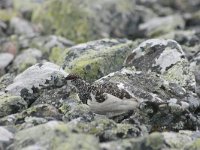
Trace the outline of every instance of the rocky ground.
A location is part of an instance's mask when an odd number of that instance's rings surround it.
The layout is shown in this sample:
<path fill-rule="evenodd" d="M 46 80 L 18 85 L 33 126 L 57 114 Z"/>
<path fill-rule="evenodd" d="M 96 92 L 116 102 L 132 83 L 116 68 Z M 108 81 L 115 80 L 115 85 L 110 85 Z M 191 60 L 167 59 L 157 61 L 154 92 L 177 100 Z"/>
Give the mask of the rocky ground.
<path fill-rule="evenodd" d="M 0 150 L 133 150 L 200 150 L 200 145 L 200 24 L 200 0 L 194 0 L 83 0 L 0 0 Z"/>

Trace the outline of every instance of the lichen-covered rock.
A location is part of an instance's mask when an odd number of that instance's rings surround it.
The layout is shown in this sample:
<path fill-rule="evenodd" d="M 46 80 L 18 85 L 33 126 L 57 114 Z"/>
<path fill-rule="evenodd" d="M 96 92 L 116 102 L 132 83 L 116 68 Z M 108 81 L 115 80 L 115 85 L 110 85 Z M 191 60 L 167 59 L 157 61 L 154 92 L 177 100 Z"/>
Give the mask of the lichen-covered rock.
<path fill-rule="evenodd" d="M 8 74 L 3 75 L 0 79 L 0 89 L 1 91 L 5 91 L 6 87 L 11 84 L 12 84 L 15 77 L 15 75 L 13 74 L 8 73 Z"/>
<path fill-rule="evenodd" d="M 136 114 L 132 117 L 141 121 L 140 122 L 149 125 L 149 130 L 157 130 L 155 131 L 167 129 L 172 130 L 176 130 L 196 128 L 200 125 L 199 122 L 196 122 L 198 117 L 198 112 L 191 114 L 186 110 L 190 109 L 192 112 L 199 108 L 200 103 L 196 94 L 191 91 L 186 93 L 186 89 L 180 85 L 175 83 L 171 83 L 164 79 L 160 76 L 154 72 L 146 72 L 136 71 L 133 69 L 125 69 L 125 68 L 120 71 L 112 73 L 94 82 L 92 86 L 99 86 L 103 89 L 105 89 L 105 92 L 114 95 L 119 98 L 123 100 L 123 98 L 119 96 L 124 93 L 128 93 L 130 97 L 129 100 L 132 96 L 138 100 L 138 109 L 136 108 L 132 111 Z M 114 85 L 110 91 L 106 85 Z M 112 91 L 122 91 L 117 94 Z M 185 121 L 189 119 L 191 122 Z"/>
<path fill-rule="evenodd" d="M 114 0 L 106 1 L 98 0 L 94 2 L 93 0 L 87 0 L 83 1 L 79 0 L 68 0 L 60 1 L 52 0 L 45 3 L 46 4 L 33 14 L 33 20 L 38 23 L 42 23 L 44 28 L 47 33 L 52 32 L 52 29 L 55 29 L 57 34 L 63 35 L 73 41 L 78 42 L 84 42 L 101 38 L 110 37 L 122 37 L 126 36 L 131 37 L 135 37 L 138 29 L 138 24 L 142 21 L 148 18 L 148 19 L 152 17 L 156 16 L 152 11 L 147 8 L 143 8 L 141 5 L 136 7 L 134 1 L 130 0 Z"/>
<path fill-rule="evenodd" d="M 14 96 L 7 94 L 1 94 L 0 97 L 0 117 L 4 117 L 4 116 L 16 113 L 21 111 L 27 108 L 27 103 L 19 96 Z"/>
<path fill-rule="evenodd" d="M 34 49 L 29 49 L 25 50 L 20 54 L 16 57 L 13 63 L 14 71 L 15 69 L 17 73 L 20 73 L 27 69 L 29 67 L 36 64 L 37 63 L 41 60 L 42 56 L 42 52 L 40 50 Z"/>
<path fill-rule="evenodd" d="M 99 149 L 99 145 L 97 140 L 94 136 L 87 134 L 81 134 L 73 133 L 67 125 L 61 122 L 52 121 L 45 124 L 34 127 L 20 131 L 15 135 L 13 145 L 10 147 L 16 149 L 16 150 L 27 149 L 31 147 L 38 147 L 41 149 L 61 150 L 66 149 L 72 149 L 93 150 L 97 150 Z"/>
<path fill-rule="evenodd" d="M 4 74 L 6 71 L 7 70 L 5 70 L 8 65 L 13 61 L 14 57 L 12 54 L 8 53 L 0 53 L 0 75 Z"/>
<path fill-rule="evenodd" d="M 168 40 L 152 39 L 146 41 L 142 43 L 135 49 L 132 52 L 126 59 L 125 61 L 125 65 L 130 66 L 130 65 L 135 66 L 137 70 L 146 71 L 144 72 L 152 71 L 162 75 L 162 77 L 168 81 L 172 83 L 176 83 L 180 85 L 181 86 L 185 86 L 193 87 L 194 89 L 195 83 L 194 75 L 193 75 L 189 68 L 189 64 L 181 47 L 177 42 L 173 40 Z"/>
<path fill-rule="evenodd" d="M 64 59 L 65 55 L 65 49 L 74 45 L 75 44 L 71 41 L 62 37 L 58 36 L 49 36 L 51 37 L 47 37 L 44 47 L 45 51 L 44 49 L 44 54 L 46 54 L 50 57 L 48 57 L 50 61 L 55 63 L 59 65 L 61 65 Z"/>
<path fill-rule="evenodd" d="M 67 75 L 67 73 L 58 66 L 54 64 L 49 62 L 44 62 L 46 63 L 40 63 L 33 65 L 35 66 L 30 67 L 26 70 L 17 76 L 14 80 L 13 84 L 9 85 L 6 89 L 7 92 L 12 94 L 15 95 L 20 95 L 28 102 L 29 106 L 38 96 L 39 89 L 42 89 L 43 87 L 56 86 L 58 87 L 63 85 L 64 84 L 63 81 L 64 79 Z"/>
<path fill-rule="evenodd" d="M 184 150 L 196 150 L 200 149 L 200 138 L 199 138 L 195 140 L 191 143 L 191 141 L 186 147 L 185 145 Z"/>
<path fill-rule="evenodd" d="M 172 16 L 163 17 L 155 18 L 151 19 L 151 20 L 139 25 L 139 29 L 145 36 L 150 38 L 154 37 L 158 37 L 159 36 L 177 29 L 183 29 L 185 23 L 183 19 L 180 15 L 174 15 Z M 177 21 L 174 21 L 175 20 Z"/>
<path fill-rule="evenodd" d="M 95 114 L 93 114 L 90 110 L 90 108 L 86 105 L 84 104 L 80 104 L 72 108 L 71 109 L 71 110 L 67 112 L 63 118 L 63 119 L 65 122 L 69 122 L 69 121 L 77 119 L 86 121 L 90 121 L 94 119 Z"/>
<path fill-rule="evenodd" d="M 63 62 L 63 67 L 68 69 L 72 71 L 71 72 L 79 75 L 88 81 L 93 81 L 111 72 L 116 71 L 122 68 L 123 62 L 127 54 L 130 53 L 131 49 L 134 44 L 132 41 L 124 40 L 120 40 L 101 39 L 103 40 L 99 40 L 86 43 L 75 46 L 66 50 L 65 59 L 64 64 Z"/>
<path fill-rule="evenodd" d="M 173 31 L 166 34 L 160 36 L 159 38 L 166 39 L 172 39 L 178 42 L 181 46 L 184 52 L 186 57 L 187 57 L 189 61 L 190 60 L 195 56 L 198 51 L 200 47 L 199 40 L 200 42 L 199 31 L 197 30 L 183 30 L 179 31 Z"/>
<path fill-rule="evenodd" d="M 172 149 L 176 150 L 180 149 L 184 149 L 185 146 L 190 143 L 191 144 L 194 140 L 192 136 L 193 132 L 187 131 L 184 132 L 182 131 L 178 133 L 171 132 L 167 132 L 159 133 L 156 132 L 149 135 L 145 136 L 141 138 L 137 138 L 126 139 L 119 142 L 119 141 L 110 142 L 101 144 L 101 149 L 104 150 L 113 150 L 117 149 L 121 150 L 132 149 L 138 150 L 149 149 L 157 150 L 164 149 Z"/>
<path fill-rule="evenodd" d="M 0 125 L 7 126 L 14 126 L 18 128 L 18 130 L 20 130 L 41 124 L 43 124 L 49 121 L 54 120 L 61 120 L 62 115 L 59 112 L 56 108 L 50 105 L 46 104 L 43 104 L 39 105 L 33 106 L 19 113 L 14 114 L 6 116 L 0 119 Z"/>
<path fill-rule="evenodd" d="M 4 127 L 1 127 L 0 125 L 0 149 L 3 150 L 7 148 L 13 141 L 14 137 L 13 133 L 8 130 Z"/>
<path fill-rule="evenodd" d="M 53 88 L 51 88 L 43 89 L 40 94 L 40 95 L 35 101 L 32 105 L 44 104 L 48 104 L 52 105 L 58 109 L 64 114 L 66 113 L 80 103 L 80 102 L 77 91 L 76 90 L 72 85 L 68 84 L 65 85 L 61 87 Z"/>
<path fill-rule="evenodd" d="M 147 130 L 146 129 L 143 125 L 131 124 L 125 124 L 117 123 L 112 120 L 105 117 L 106 116 L 100 116 L 96 115 L 91 119 L 90 119 L 85 116 L 74 119 L 67 123 L 67 124 L 72 130 L 77 132 L 80 133 L 88 133 L 94 135 L 98 137 L 100 142 L 110 141 L 120 139 L 122 139 L 134 137 L 139 137 L 147 134 Z"/>

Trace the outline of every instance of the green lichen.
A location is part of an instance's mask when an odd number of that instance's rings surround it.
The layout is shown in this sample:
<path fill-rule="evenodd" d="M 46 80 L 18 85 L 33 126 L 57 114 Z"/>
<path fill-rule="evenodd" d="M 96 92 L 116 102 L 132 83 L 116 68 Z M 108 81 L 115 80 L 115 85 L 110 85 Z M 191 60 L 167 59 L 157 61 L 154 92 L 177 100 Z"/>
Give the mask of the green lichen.
<path fill-rule="evenodd" d="M 85 2 L 70 0 L 59 1 L 55 0 L 50 0 L 52 1 L 47 1 L 38 11 L 37 10 L 33 16 L 33 21 L 38 23 L 42 23 L 44 27 L 45 31 L 50 32 L 50 33 L 55 31 L 52 30 L 56 30 L 55 33 L 62 36 L 66 37 L 71 40 L 77 42 L 84 42 L 93 37 L 95 35 L 92 35 L 87 15 L 89 13 L 84 9 L 83 8 L 85 7 L 84 4 L 88 2 Z M 81 2 L 83 5 L 80 4 Z"/>
<path fill-rule="evenodd" d="M 49 56 L 49 60 L 54 63 L 58 65 L 61 65 L 64 59 L 64 50 L 58 47 L 53 47 L 55 48 L 52 48 Z"/>
<path fill-rule="evenodd" d="M 187 86 L 188 82 L 192 82 L 191 79 L 194 79 L 193 75 L 190 71 L 187 66 L 189 64 L 184 60 L 183 60 L 179 62 L 169 69 L 163 74 L 164 79 L 165 79 L 170 82 L 179 84 L 179 85 L 183 86 Z"/>
<path fill-rule="evenodd" d="M 101 58 L 93 58 L 95 59 L 91 59 L 85 60 L 87 59 L 80 60 L 76 62 L 75 63 L 75 64 L 72 69 L 71 72 L 79 75 L 85 79 L 89 81 L 90 80 L 95 79 L 100 75 L 98 75 L 101 70 L 100 71 L 101 62 L 104 60 Z M 91 69 L 86 69 L 88 67 Z"/>
<path fill-rule="evenodd" d="M 184 147 L 184 150 L 199 150 L 200 148 L 200 139 L 199 138 L 197 139 L 193 142 Z"/>
<path fill-rule="evenodd" d="M 70 106 L 69 105 L 64 103 L 59 109 L 59 110 L 62 114 L 66 114 L 70 109 Z"/>
<path fill-rule="evenodd" d="M 164 148 L 164 137 L 159 133 L 155 133 L 157 132 L 153 133 L 148 137 L 146 138 L 145 147 L 149 148 L 153 150 L 162 150 L 160 149 Z"/>
<path fill-rule="evenodd" d="M 12 114 L 22 111 L 22 110 L 27 108 L 27 103 L 19 96 L 15 96 L 4 94 L 6 95 L 1 95 L 0 98 L 0 117 L 1 117 Z"/>
<path fill-rule="evenodd" d="M 85 134 L 71 134 L 70 137 L 66 138 L 66 141 L 61 143 L 61 141 L 59 145 L 57 143 L 55 149 L 56 150 L 64 150 L 62 149 L 71 150 L 79 150 L 77 149 L 86 150 L 97 150 L 101 149 L 99 147 L 98 141 L 94 136 Z"/>
<path fill-rule="evenodd" d="M 17 72 L 20 73 L 24 71 L 31 66 L 37 63 L 37 60 L 35 58 L 31 57 L 29 57 L 29 58 L 24 60 L 22 63 L 17 66 Z"/>
<path fill-rule="evenodd" d="M 89 81 L 93 81 L 101 77 L 110 73 L 111 72 L 121 69 L 123 65 L 123 62 L 126 56 L 131 50 L 132 43 L 131 42 L 129 43 L 121 44 L 111 47 L 102 49 L 98 51 L 91 50 L 87 50 L 87 52 L 79 57 L 75 59 L 70 67 L 72 72 L 77 74 L 84 78 L 85 80 Z M 69 53 L 69 50 L 66 52 Z"/>

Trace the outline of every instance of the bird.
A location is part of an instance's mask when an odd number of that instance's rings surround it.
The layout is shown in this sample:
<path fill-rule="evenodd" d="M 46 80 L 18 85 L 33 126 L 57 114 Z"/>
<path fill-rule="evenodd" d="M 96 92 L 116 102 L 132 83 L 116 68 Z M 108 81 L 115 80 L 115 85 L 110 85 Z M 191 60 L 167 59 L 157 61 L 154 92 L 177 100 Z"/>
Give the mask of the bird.
<path fill-rule="evenodd" d="M 133 98 L 129 99 L 123 99 L 123 100 L 119 98 L 108 93 L 103 93 L 103 95 L 105 98 L 106 99 L 102 102 L 97 102 L 94 95 L 92 94 L 91 93 L 92 100 L 90 100 L 89 99 L 88 104 L 90 107 L 91 111 L 97 114 L 109 116 L 107 117 L 113 117 L 119 115 L 120 115 L 127 112 L 135 109 L 139 107 L 139 103 Z"/>
<path fill-rule="evenodd" d="M 70 74 L 66 77 L 66 81 L 71 81 L 71 82 L 78 90 L 79 97 L 81 101 L 89 106 L 91 111 L 97 114 L 101 115 L 105 115 L 109 117 L 113 117 L 127 112 L 131 110 L 134 110 L 138 108 L 140 103 L 138 99 L 137 98 L 130 95 L 126 90 L 118 88 L 117 84 L 111 82 L 107 82 L 99 84 L 91 84 L 82 79 L 81 77 L 75 74 Z"/>

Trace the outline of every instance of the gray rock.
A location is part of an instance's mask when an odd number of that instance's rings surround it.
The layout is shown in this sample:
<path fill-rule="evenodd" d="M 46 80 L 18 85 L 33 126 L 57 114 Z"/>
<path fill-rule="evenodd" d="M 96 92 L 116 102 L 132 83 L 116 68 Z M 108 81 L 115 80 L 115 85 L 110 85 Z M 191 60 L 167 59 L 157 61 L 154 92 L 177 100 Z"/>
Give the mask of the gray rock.
<path fill-rule="evenodd" d="M 5 31 L 7 29 L 7 24 L 6 23 L 0 20 L 0 34 L 1 36 L 5 36 Z M 0 4 L 1 5 L 1 4 Z M 0 7 L 1 7 L 1 6 Z"/>
<path fill-rule="evenodd" d="M 12 114 L 19 112 L 27 108 L 27 103 L 19 96 L 14 96 L 7 94 L 1 94 L 0 97 L 0 117 L 1 117 Z"/>
<path fill-rule="evenodd" d="M 20 73 L 27 69 L 29 67 L 36 64 L 37 63 L 41 60 L 42 56 L 42 52 L 40 50 L 36 49 L 28 49 L 26 50 L 25 50 L 20 54 L 17 56 L 16 57 L 13 63 L 14 71 L 15 69 L 17 73 Z"/>
<path fill-rule="evenodd" d="M 40 95 L 31 106 L 41 104 L 49 104 L 55 107 L 61 111 L 62 113 L 66 113 L 67 112 L 80 103 L 80 102 L 77 91 L 74 89 L 76 88 L 71 85 L 66 83 L 67 84 L 61 87 L 53 88 L 49 89 L 49 88 L 41 90 L 41 94 Z"/>
<path fill-rule="evenodd" d="M 135 1 L 131 0 L 116 0 L 104 1 L 100 0 L 96 1 L 89 0 L 85 1 L 76 0 L 74 1 L 66 0 L 61 2 L 57 1 L 50 1 L 50 3 L 45 3 L 45 5 L 38 10 L 34 15 L 33 20 L 37 23 L 42 23 L 44 28 L 47 33 L 52 33 L 52 28 L 56 30 L 55 32 L 60 34 L 74 41 L 79 43 L 88 41 L 92 40 L 96 40 L 101 38 L 116 37 L 120 38 L 127 37 L 133 38 L 137 37 L 138 26 L 142 21 L 156 16 L 151 10 L 142 6 L 136 6 Z M 63 22 L 70 22 L 67 26 L 63 27 Z M 60 17 L 60 14 L 63 14 L 63 17 Z M 54 22 L 55 18 L 57 20 L 55 24 Z M 46 14 L 44 18 L 42 14 Z M 54 7 L 58 5 L 60 7 Z M 69 9 L 71 11 L 65 11 Z"/>
<path fill-rule="evenodd" d="M 169 132 L 158 133 L 156 132 L 149 135 L 145 136 L 141 138 L 136 138 L 128 139 L 117 141 L 112 142 L 104 143 L 101 144 L 101 149 L 104 150 L 112 150 L 119 149 L 117 150 L 133 149 L 137 150 L 150 149 L 156 149 L 154 150 L 160 149 L 167 150 L 172 149 L 176 150 L 180 149 L 184 149 L 187 144 L 190 144 L 195 140 L 191 138 L 192 132 L 190 131 L 180 131 L 179 133 Z"/>
<path fill-rule="evenodd" d="M 127 96 L 127 92 L 130 98 L 126 97 L 128 99 L 135 98 L 138 102 L 138 108 L 133 109 L 134 115 L 124 122 L 131 121 L 134 117 L 134 120 L 140 120 L 140 123 L 146 124 L 150 127 L 149 130 L 164 130 L 162 129 L 178 130 L 188 128 L 186 129 L 194 128 L 198 128 L 200 122 L 197 122 L 198 114 L 193 114 L 188 113 L 188 109 L 194 111 L 199 108 L 200 105 L 199 100 L 196 94 L 192 92 L 187 91 L 187 94 L 185 88 L 176 83 L 171 83 L 164 79 L 156 73 L 152 72 L 147 73 L 147 72 L 136 71 L 133 69 L 129 69 L 125 68 L 120 71 L 112 73 L 94 82 L 92 86 L 102 87 L 101 88 L 105 93 L 109 93 L 113 95 L 122 100 L 126 100 L 123 96 Z M 185 119 L 187 118 L 192 122 L 188 123 Z M 112 91 L 108 88 L 112 86 Z M 180 119 L 175 119 L 178 115 Z M 140 119 L 142 118 L 142 122 Z"/>
<path fill-rule="evenodd" d="M 180 15 L 172 15 L 174 16 L 170 16 L 164 17 L 154 18 L 149 21 L 139 25 L 139 29 L 142 33 L 143 31 L 146 36 L 147 37 L 156 37 L 163 34 L 170 32 L 177 29 L 183 29 L 185 25 L 185 23 L 183 19 Z M 177 21 L 174 21 L 175 20 Z"/>
<path fill-rule="evenodd" d="M 138 137 L 143 136 L 147 134 L 147 130 L 143 125 L 135 124 L 125 124 L 117 123 L 112 120 L 107 118 L 104 116 L 95 116 L 92 120 L 88 120 L 88 118 L 84 117 L 80 117 L 70 121 L 66 124 L 68 125 L 70 129 L 79 133 L 87 133 L 92 134 L 98 137 L 100 142 L 113 141 L 111 140 L 123 139 L 127 138 Z"/>
<path fill-rule="evenodd" d="M 13 4 L 13 0 L 1 0 L 0 7 L 2 9 L 8 8 L 12 8 Z"/>
<path fill-rule="evenodd" d="M 85 79 L 89 81 L 93 81 L 111 72 L 116 71 L 122 68 L 123 62 L 127 54 L 131 52 L 131 49 L 134 44 L 132 41 L 119 39 L 118 40 L 112 39 L 101 39 L 103 40 L 99 40 L 86 43 L 75 46 L 66 50 L 65 53 L 65 60 L 63 63 L 63 67 L 67 69 L 71 70 L 71 72 L 79 75 Z"/>
<path fill-rule="evenodd" d="M 126 59 L 124 63 L 125 65 L 130 66 L 135 66 L 137 70 L 146 71 L 144 72 L 152 71 L 162 75 L 162 77 L 168 81 L 174 83 L 176 83 L 182 86 L 189 86 L 195 88 L 195 81 L 194 76 L 189 67 L 188 68 L 189 64 L 181 47 L 177 42 L 173 40 L 168 40 L 152 39 L 146 41 L 142 43 L 135 49 L 132 52 Z"/>
<path fill-rule="evenodd" d="M 15 136 L 13 145 L 10 147 L 16 150 L 27 149 L 35 147 L 39 147 L 41 149 L 62 150 L 63 149 L 74 149 L 93 150 L 97 150 L 99 149 L 99 145 L 97 140 L 94 136 L 87 134 L 77 134 L 72 132 L 69 127 L 65 124 L 61 122 L 51 121 L 51 122 L 24 130 L 18 132 Z"/>
<path fill-rule="evenodd" d="M 0 149 L 2 149 L 2 150 L 7 148 L 8 144 L 9 146 L 13 141 L 14 137 L 13 133 L 12 133 L 5 128 L 0 126 Z"/>
<path fill-rule="evenodd" d="M 14 33 L 18 35 L 22 35 L 31 36 L 35 34 L 34 30 L 31 24 L 25 20 L 22 19 L 17 17 L 13 17 L 15 18 L 12 18 L 10 22 L 10 26 L 11 30 L 13 30 Z"/>
<path fill-rule="evenodd" d="M 52 36 L 47 37 L 44 47 L 47 49 L 53 49 L 51 48 L 56 47 L 63 48 L 63 49 L 70 46 L 73 46 L 74 44 L 73 42 L 69 40 L 64 38 L 64 37 L 54 35 L 50 35 Z"/>
<path fill-rule="evenodd" d="M 93 114 L 90 110 L 90 109 L 87 105 L 83 104 L 79 104 L 81 105 L 78 105 L 73 108 L 69 111 L 67 112 L 63 118 L 64 121 L 67 122 L 71 121 L 72 120 L 82 120 L 87 122 L 93 120 L 95 115 L 96 114 Z"/>
<path fill-rule="evenodd" d="M 7 92 L 12 94 L 15 95 L 22 95 L 23 98 L 25 98 L 29 105 L 38 97 L 38 90 L 44 88 L 44 87 L 57 86 L 61 86 L 64 84 L 63 81 L 64 79 L 67 75 L 67 73 L 58 66 L 54 64 L 49 62 L 47 62 L 43 63 L 35 64 L 34 66 L 30 67 L 22 73 L 17 76 L 14 80 L 13 84 L 9 85 L 6 89 Z"/>
<path fill-rule="evenodd" d="M 62 115 L 59 112 L 56 108 L 50 105 L 46 104 L 43 104 L 39 105 L 33 106 L 19 113 L 18 113 L 11 115 L 6 116 L 0 119 L 0 125 L 13 126 L 19 130 L 25 129 L 28 128 L 41 124 L 43 124 L 49 121 L 54 120 L 61 120 Z"/>
<path fill-rule="evenodd" d="M 200 47 L 199 40 L 200 42 L 199 31 L 197 30 L 176 30 L 160 36 L 159 38 L 166 39 L 172 39 L 178 42 L 181 46 L 185 54 L 189 61 L 190 60 L 197 54 L 195 53 L 198 53 Z"/>
<path fill-rule="evenodd" d="M 8 73 L 8 74 L 3 75 L 0 79 L 0 89 L 1 91 L 5 91 L 6 87 L 11 84 L 12 84 L 15 77 L 15 75 L 13 74 Z"/>
<path fill-rule="evenodd" d="M 14 57 L 12 54 L 8 53 L 0 53 L 0 75 L 4 74 L 5 72 L 5 68 L 13 61 Z"/>

